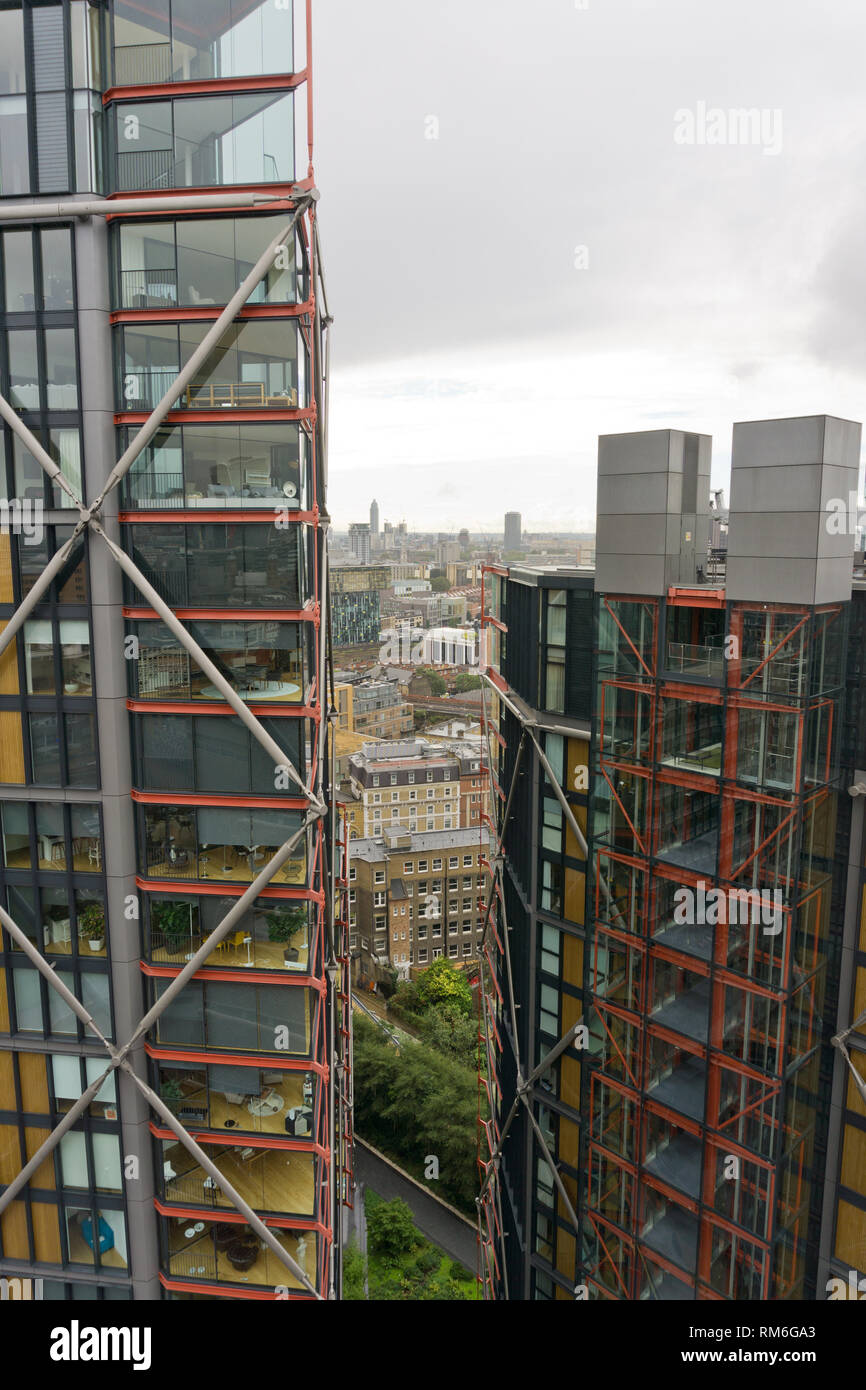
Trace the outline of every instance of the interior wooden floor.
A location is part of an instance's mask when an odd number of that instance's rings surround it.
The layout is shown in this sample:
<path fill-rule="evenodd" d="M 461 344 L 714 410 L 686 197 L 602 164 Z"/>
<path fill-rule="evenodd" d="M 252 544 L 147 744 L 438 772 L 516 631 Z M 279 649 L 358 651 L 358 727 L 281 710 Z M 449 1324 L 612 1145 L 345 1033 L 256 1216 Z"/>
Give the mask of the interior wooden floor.
<path fill-rule="evenodd" d="M 303 1106 L 304 1073 L 295 1071 L 285 1073 L 282 1082 L 262 1084 L 263 1093 L 273 1091 L 283 1102 L 282 1108 L 273 1115 L 256 1115 L 250 1112 L 248 1102 L 241 1105 L 230 1103 L 222 1092 L 211 1090 L 209 1105 L 206 1088 L 188 1080 L 180 1079 L 183 1098 L 174 1108 L 200 1108 L 207 1116 L 206 1127 L 217 1130 L 227 1127 L 250 1134 L 270 1134 L 286 1137 L 285 1120 L 288 1109 Z M 195 1128 L 195 1122 L 190 1122 L 190 1127 Z"/>
<path fill-rule="evenodd" d="M 95 1261 L 94 1253 L 84 1238 L 77 1222 L 69 1221 L 68 1229 L 69 1260 L 74 1263 L 94 1265 Z M 128 1264 L 115 1247 L 100 1254 L 100 1262 L 103 1267 L 126 1269 Z"/>
<path fill-rule="evenodd" d="M 39 857 L 33 866 L 29 850 L 25 848 L 6 851 L 6 864 L 8 868 L 28 870 L 34 867 L 40 870 L 55 871 L 66 871 L 67 867 L 78 873 L 100 873 L 99 863 L 92 861 L 87 853 L 77 853 L 72 856 L 71 864 L 68 865 L 65 853 L 59 858 L 46 859 Z"/>
<path fill-rule="evenodd" d="M 296 1151 L 257 1149 L 246 1159 L 241 1158 L 242 1148 L 221 1149 L 208 1146 L 208 1155 L 249 1205 L 258 1211 L 312 1216 L 314 1209 L 314 1155 Z M 183 1146 L 176 1144 L 164 1148 L 163 1161 L 171 1164 L 178 1177 L 165 1182 L 165 1198 L 170 1202 L 231 1208 L 232 1204 L 219 1188 L 205 1188 L 207 1174 L 199 1165 L 191 1166 L 189 1156 Z"/>
<path fill-rule="evenodd" d="M 215 1250 L 212 1226 L 206 1224 L 205 1229 L 192 1240 L 186 1238 L 185 1231 L 191 1228 L 188 1218 L 170 1218 L 169 1269 L 172 1275 L 203 1280 L 274 1287 L 280 1285 L 295 1289 L 303 1287 L 287 1267 L 283 1265 L 263 1242 L 257 1241 L 259 1252 L 257 1262 L 244 1272 L 235 1269 L 225 1252 Z M 312 1232 L 291 1233 L 275 1229 L 274 1234 L 287 1251 L 300 1265 L 314 1284 L 316 1276 L 316 1235 Z M 238 1235 L 249 1234 L 249 1227 L 238 1225 Z"/>
<path fill-rule="evenodd" d="M 208 967 L 218 966 L 229 968 L 255 968 L 263 970 L 288 970 L 302 974 L 309 966 L 309 946 L 298 937 L 292 942 L 298 952 L 298 960 L 287 963 L 284 958 L 284 944 L 252 940 L 248 949 L 244 944 L 233 945 L 227 944 L 239 933 L 229 932 L 227 941 L 216 946 L 205 962 Z M 198 950 L 201 944 L 201 934 L 195 934 L 177 951 L 169 951 L 165 946 L 152 949 L 150 959 L 155 963 L 184 965 L 191 954 Z"/>
<path fill-rule="evenodd" d="M 279 847 L 262 851 L 255 857 L 253 873 L 248 855 L 239 855 L 233 846 L 210 846 L 208 850 L 199 854 L 197 862 L 195 852 L 188 848 L 189 862 L 185 864 L 172 863 L 167 856 L 150 863 L 148 870 L 150 877 L 177 880 L 213 880 L 251 883 Z M 275 884 L 282 883 L 303 886 L 306 878 L 305 860 L 296 858 L 288 860 L 273 876 L 270 881 Z"/>

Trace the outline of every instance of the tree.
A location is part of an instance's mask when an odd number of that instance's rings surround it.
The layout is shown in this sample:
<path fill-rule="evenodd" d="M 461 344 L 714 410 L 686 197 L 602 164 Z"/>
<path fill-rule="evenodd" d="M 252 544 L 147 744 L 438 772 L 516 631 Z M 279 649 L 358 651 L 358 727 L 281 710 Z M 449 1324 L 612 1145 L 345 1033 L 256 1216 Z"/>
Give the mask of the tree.
<path fill-rule="evenodd" d="M 448 591 L 451 587 L 446 577 L 435 576 L 430 580 L 432 593 L 443 593 Z"/>
<path fill-rule="evenodd" d="M 423 973 L 418 983 L 418 992 L 419 1002 L 422 1008 L 447 1004 L 451 1005 L 461 1014 L 468 1017 L 472 1010 L 472 998 L 470 989 L 463 973 L 455 969 L 448 958 L 443 956 L 432 962 Z"/>
<path fill-rule="evenodd" d="M 345 1251 L 343 1258 L 343 1299 L 349 1301 L 364 1301 L 366 1297 L 365 1290 L 365 1260 L 353 1239 Z"/>
<path fill-rule="evenodd" d="M 411 1210 L 402 1199 L 396 1198 L 391 1201 L 367 1205 L 366 1217 L 368 1238 L 372 1249 L 393 1260 L 413 1247 L 418 1241 Z"/>
<path fill-rule="evenodd" d="M 354 1093 L 356 1126 L 359 1134 L 420 1176 L 429 1155 L 439 1158 L 440 1176 L 432 1189 L 469 1213 L 475 1214 L 474 1200 L 478 1190 L 477 1155 L 477 1078 L 474 1070 L 420 1042 L 407 1042 L 398 1051 L 370 1021 L 356 1015 L 354 1021 Z"/>
<path fill-rule="evenodd" d="M 417 675 L 424 677 L 429 684 L 431 695 L 436 696 L 440 696 L 445 694 L 447 690 L 446 682 L 442 676 L 437 672 L 427 667 L 419 667 Z"/>
<path fill-rule="evenodd" d="M 421 1039 L 438 1052 L 467 1067 L 475 1069 L 477 1060 L 477 1023 L 471 1015 L 467 1016 L 450 1002 L 437 1007 L 430 1007 L 421 1015 L 418 1025 Z"/>
<path fill-rule="evenodd" d="M 481 685 L 481 680 L 479 676 L 468 672 L 460 672 L 456 675 L 455 686 L 457 691 L 462 692 L 479 689 Z"/>

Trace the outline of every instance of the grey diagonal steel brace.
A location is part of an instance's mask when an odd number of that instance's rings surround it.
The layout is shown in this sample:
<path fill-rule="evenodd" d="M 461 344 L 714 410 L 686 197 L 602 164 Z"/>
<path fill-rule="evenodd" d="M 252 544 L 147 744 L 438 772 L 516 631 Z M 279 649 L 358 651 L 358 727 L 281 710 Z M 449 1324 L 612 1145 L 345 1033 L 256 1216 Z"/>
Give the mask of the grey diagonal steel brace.
<path fill-rule="evenodd" d="M 130 1067 L 126 1056 L 137 1041 L 152 1025 L 251 905 L 290 856 L 312 822 L 319 817 L 312 811 L 301 827 L 276 853 L 222 921 L 141 1021 L 126 1044 L 117 1050 L 105 1038 L 86 1009 L 56 975 L 54 970 L 4 909 L 0 908 L 0 922 L 83 1024 L 94 1032 L 111 1057 L 111 1066 L 92 1083 L 0 1196 L 0 1213 L 10 1204 L 68 1131 L 84 1113 L 110 1073 L 119 1066 L 125 1070 L 166 1124 L 278 1258 L 317 1299 L 321 1298 L 304 1272 L 161 1100 Z"/>
<path fill-rule="evenodd" d="M 532 741 L 554 793 L 559 801 L 570 827 L 581 850 L 588 864 L 588 843 L 574 815 L 573 810 L 564 793 L 537 736 L 536 730 L 541 727 L 535 721 L 530 719 L 511 701 L 499 689 L 484 673 L 479 672 L 482 680 L 487 682 L 500 699 L 528 733 Z M 614 917 L 624 930 L 628 928 L 616 903 L 605 875 L 599 871 L 599 882 L 607 904 Z M 563 736 L 574 737 L 579 736 L 572 730 L 567 730 L 560 726 L 559 731 Z"/>
<path fill-rule="evenodd" d="M 117 485 L 156 432 L 182 392 L 227 327 L 235 318 L 272 265 L 280 248 L 293 233 L 299 219 L 319 194 L 311 193 L 298 206 L 290 222 L 273 240 L 225 308 L 211 326 L 198 348 L 161 399 L 114 467 L 96 501 L 87 509 L 79 502 L 67 481 L 64 489 L 75 501 L 82 517 L 69 540 L 55 556 L 20 605 L 0 636 L 0 655 L 40 599 L 72 550 L 75 541 L 92 515 L 97 512 L 109 491 Z M 0 395 L 0 413 L 52 480 L 59 482 L 60 470 L 7 402 Z"/>
<path fill-rule="evenodd" d="M 866 1023 L 866 1009 L 852 1023 L 846 1030 L 831 1039 L 831 1044 L 838 1049 L 850 1071 L 855 1085 L 864 1101 L 866 1101 L 866 1079 L 860 1075 L 847 1047 L 847 1039 L 858 1029 Z"/>
<path fill-rule="evenodd" d="M 143 596 L 159 615 L 165 625 L 216 687 L 222 696 L 273 761 L 276 770 L 285 770 L 316 809 L 324 810 L 324 805 L 304 782 L 285 752 L 267 731 L 196 641 L 140 570 L 131 557 L 109 538 L 98 521 L 91 519 L 88 526 L 104 541 L 118 565 L 129 577 Z"/>
<path fill-rule="evenodd" d="M 102 537 L 115 559 L 162 618 L 181 644 L 205 673 L 274 762 L 275 769 L 284 770 L 316 807 L 321 805 L 314 792 L 306 787 L 291 761 L 169 608 L 127 555 L 110 540 L 94 516 L 108 492 L 117 486 L 136 458 L 152 437 L 175 401 L 178 393 L 194 375 L 227 324 L 237 313 L 272 264 L 280 247 L 292 233 L 307 203 L 296 212 L 289 225 L 275 238 L 207 335 L 183 371 L 165 394 L 156 409 L 116 465 L 97 500 L 88 509 L 79 501 L 61 471 L 5 400 L 0 395 L 0 412 L 53 481 L 60 481 L 81 512 L 81 520 L 70 539 L 50 564 L 51 575 L 43 571 L 42 579 L 26 597 L 0 636 L 0 655 L 4 650 L 63 564 L 79 533 L 87 526 Z"/>

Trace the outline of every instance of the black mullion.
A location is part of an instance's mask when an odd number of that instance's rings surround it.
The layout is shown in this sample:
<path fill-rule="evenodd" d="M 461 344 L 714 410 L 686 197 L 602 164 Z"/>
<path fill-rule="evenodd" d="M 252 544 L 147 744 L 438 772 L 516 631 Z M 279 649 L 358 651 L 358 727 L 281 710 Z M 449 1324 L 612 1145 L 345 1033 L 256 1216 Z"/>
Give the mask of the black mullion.
<path fill-rule="evenodd" d="M 70 7 L 67 0 L 63 0 L 62 22 L 64 53 L 65 105 L 67 146 L 66 192 L 77 192 L 77 168 L 75 130 L 74 124 L 73 71 L 71 45 L 71 28 Z M 86 13 L 83 17 L 85 21 L 86 38 L 85 43 L 89 43 L 89 30 L 88 17 Z M 88 138 L 90 133 L 88 120 Z"/>
<path fill-rule="evenodd" d="M 23 33 L 26 113 L 27 121 L 29 178 L 29 192 L 34 195 L 38 187 L 38 170 L 34 92 L 35 94 L 35 67 L 33 47 L 31 9 L 29 4 L 23 8 Z"/>

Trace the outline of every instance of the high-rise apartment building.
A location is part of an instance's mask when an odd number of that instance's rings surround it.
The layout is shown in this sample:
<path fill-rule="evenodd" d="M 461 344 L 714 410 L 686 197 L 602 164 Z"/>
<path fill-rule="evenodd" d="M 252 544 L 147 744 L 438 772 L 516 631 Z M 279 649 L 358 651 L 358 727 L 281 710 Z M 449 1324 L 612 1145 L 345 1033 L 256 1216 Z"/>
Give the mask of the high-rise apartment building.
<path fill-rule="evenodd" d="M 371 523 L 365 522 L 363 523 L 352 523 L 349 527 L 349 543 L 352 554 L 361 565 L 369 565 L 371 558 Z"/>
<path fill-rule="evenodd" d="M 378 503 L 375 499 L 371 502 L 370 511 L 370 526 L 371 544 L 374 548 L 378 545 L 380 524 L 380 511 Z"/>
<path fill-rule="evenodd" d="M 1 535 L 3 624 L 0 801 L 3 839 L 0 980 L 0 1267 L 3 1273 L 42 1276 L 52 1297 L 295 1299 L 338 1296 L 340 1207 L 349 1182 L 350 1123 L 338 1079 L 349 1065 L 348 928 L 342 920 L 344 853 L 329 831 L 325 680 L 326 578 L 322 339 L 327 319 L 319 273 L 311 135 L 310 3 L 214 0 L 4 5 L 0 17 L 5 138 L 0 142 L 5 490 L 39 532 Z"/>
<path fill-rule="evenodd" d="M 489 1288 L 508 1298 L 753 1301 L 825 1298 L 860 1278 L 866 1210 L 862 826 L 863 704 L 860 646 L 847 638 L 862 627 L 861 595 L 852 584 L 853 534 L 831 524 L 827 507 L 857 491 L 860 426 L 817 417 L 737 425 L 734 432 L 727 584 L 722 588 L 704 578 L 710 440 L 674 430 L 605 438 L 599 448 L 597 563 L 592 594 L 581 571 L 533 577 L 518 569 L 488 575 L 488 649 L 499 720 L 503 893 L 486 943 L 494 989 L 488 994 L 491 1056 L 504 1096 L 487 1125 L 491 1157 L 484 1165 L 483 1233 Z M 545 864 L 564 835 L 566 862 L 560 873 Z M 573 721 L 582 722 L 592 747 L 574 741 Z M 579 610 L 569 589 L 582 587 L 586 606 Z"/>
<path fill-rule="evenodd" d="M 505 554 L 511 554 L 520 550 L 522 543 L 522 523 L 521 514 L 516 512 L 506 512 L 504 523 L 504 550 Z"/>

